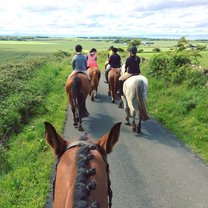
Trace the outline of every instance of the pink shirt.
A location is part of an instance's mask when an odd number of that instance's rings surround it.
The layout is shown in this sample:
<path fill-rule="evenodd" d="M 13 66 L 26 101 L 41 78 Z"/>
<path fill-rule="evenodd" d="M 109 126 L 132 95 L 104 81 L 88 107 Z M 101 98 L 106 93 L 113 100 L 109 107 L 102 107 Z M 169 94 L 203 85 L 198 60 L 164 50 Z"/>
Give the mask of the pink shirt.
<path fill-rule="evenodd" d="M 87 67 L 89 68 L 98 67 L 98 65 L 96 61 L 97 56 L 95 54 L 93 55 L 89 54 L 87 57 Z"/>

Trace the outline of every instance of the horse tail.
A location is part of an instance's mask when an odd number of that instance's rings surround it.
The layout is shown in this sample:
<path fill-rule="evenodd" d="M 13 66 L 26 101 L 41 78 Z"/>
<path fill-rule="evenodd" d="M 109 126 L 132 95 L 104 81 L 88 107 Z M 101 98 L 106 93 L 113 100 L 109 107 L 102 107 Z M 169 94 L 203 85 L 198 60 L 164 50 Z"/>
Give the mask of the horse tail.
<path fill-rule="evenodd" d="M 97 70 L 94 69 L 92 73 L 92 82 L 90 83 L 92 83 L 91 87 L 94 89 L 95 89 L 98 83 L 98 81 Z"/>
<path fill-rule="evenodd" d="M 145 120 L 149 119 L 149 117 L 147 113 L 146 103 L 144 97 L 145 90 L 144 85 L 144 81 L 142 80 L 138 80 L 136 88 L 136 94 L 138 102 L 138 106 L 140 115 L 140 118 L 145 121 Z"/>
<path fill-rule="evenodd" d="M 118 81 L 120 76 L 120 72 L 116 70 L 116 72 L 114 78 L 112 89 L 112 91 L 116 93 L 116 92 L 118 89 Z"/>
<path fill-rule="evenodd" d="M 79 117 L 81 118 L 86 117 L 90 114 L 87 111 L 85 104 L 85 102 L 82 92 L 82 81 L 80 77 L 76 76 L 74 79 L 74 81 L 71 89 L 72 91 L 73 99 L 74 107 L 75 105 L 77 109 L 78 107 Z"/>

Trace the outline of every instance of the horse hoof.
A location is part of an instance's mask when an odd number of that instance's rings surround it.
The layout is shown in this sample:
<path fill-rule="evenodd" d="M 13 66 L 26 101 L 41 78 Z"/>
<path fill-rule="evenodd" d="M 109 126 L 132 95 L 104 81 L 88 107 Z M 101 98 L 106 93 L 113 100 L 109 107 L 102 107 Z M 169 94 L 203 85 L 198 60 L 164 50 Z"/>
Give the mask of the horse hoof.
<path fill-rule="evenodd" d="M 136 133 L 141 134 L 139 133 L 143 133 L 142 132 L 140 128 L 136 128 Z"/>
<path fill-rule="evenodd" d="M 79 125 L 77 123 L 73 123 L 73 126 L 76 127 Z"/>
<path fill-rule="evenodd" d="M 130 122 L 125 122 L 125 125 L 130 125 Z"/>
<path fill-rule="evenodd" d="M 136 128 L 134 127 L 132 127 L 133 132 L 136 132 Z"/>
<path fill-rule="evenodd" d="M 141 134 L 143 132 L 140 130 L 135 132 L 138 134 Z"/>
<path fill-rule="evenodd" d="M 94 97 L 91 97 L 91 101 L 94 101 Z"/>
<path fill-rule="evenodd" d="M 113 101 L 112 99 L 111 103 L 115 103 L 114 99 Z"/>
<path fill-rule="evenodd" d="M 121 104 L 120 103 L 118 107 L 120 108 L 123 108 L 123 105 Z"/>
<path fill-rule="evenodd" d="M 81 127 L 79 127 L 78 129 L 79 131 L 83 131 L 85 130 Z"/>

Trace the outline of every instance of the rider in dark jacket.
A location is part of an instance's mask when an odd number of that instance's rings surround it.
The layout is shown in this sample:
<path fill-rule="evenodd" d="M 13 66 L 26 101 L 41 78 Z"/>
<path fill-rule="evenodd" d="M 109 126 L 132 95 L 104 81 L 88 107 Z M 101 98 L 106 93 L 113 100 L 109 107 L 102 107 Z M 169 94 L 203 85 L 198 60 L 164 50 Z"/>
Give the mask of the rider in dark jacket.
<path fill-rule="evenodd" d="M 110 57 L 109 60 L 110 67 L 107 69 L 106 68 L 105 74 L 106 80 L 108 83 L 108 73 L 111 69 L 112 68 L 120 68 L 121 66 L 121 59 L 120 55 L 117 54 L 118 49 L 116 48 L 114 48 L 112 49 L 113 53 Z"/>
<path fill-rule="evenodd" d="M 139 75 L 141 73 L 140 68 L 140 57 L 136 56 L 137 50 L 137 49 L 134 45 L 132 48 L 131 46 L 129 53 L 130 51 L 130 55 L 127 59 L 125 63 L 125 72 L 119 79 L 119 91 L 118 89 L 117 94 L 122 95 L 123 95 L 123 85 L 124 81 L 133 75 Z"/>

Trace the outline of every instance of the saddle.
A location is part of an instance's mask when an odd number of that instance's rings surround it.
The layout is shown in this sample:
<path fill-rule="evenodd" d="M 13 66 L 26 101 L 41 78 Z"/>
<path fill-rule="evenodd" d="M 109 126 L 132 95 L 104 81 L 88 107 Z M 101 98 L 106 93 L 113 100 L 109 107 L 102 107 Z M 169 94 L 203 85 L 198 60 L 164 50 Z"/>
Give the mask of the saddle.
<path fill-rule="evenodd" d="M 121 70 L 121 68 L 111 68 L 111 70 L 115 70 L 118 74 Z"/>

